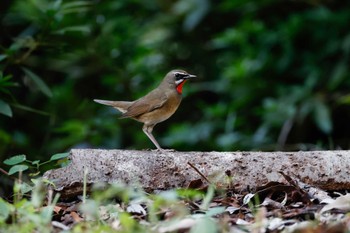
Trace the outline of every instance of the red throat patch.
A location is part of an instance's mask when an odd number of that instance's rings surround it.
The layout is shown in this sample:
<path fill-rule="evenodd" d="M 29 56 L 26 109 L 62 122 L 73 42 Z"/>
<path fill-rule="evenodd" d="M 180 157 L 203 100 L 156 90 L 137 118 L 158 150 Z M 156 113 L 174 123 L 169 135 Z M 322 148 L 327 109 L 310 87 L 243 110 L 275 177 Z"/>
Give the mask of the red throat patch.
<path fill-rule="evenodd" d="M 188 80 L 183 80 L 182 82 L 177 85 L 176 89 L 179 94 L 182 94 L 182 90 L 184 83 Z"/>

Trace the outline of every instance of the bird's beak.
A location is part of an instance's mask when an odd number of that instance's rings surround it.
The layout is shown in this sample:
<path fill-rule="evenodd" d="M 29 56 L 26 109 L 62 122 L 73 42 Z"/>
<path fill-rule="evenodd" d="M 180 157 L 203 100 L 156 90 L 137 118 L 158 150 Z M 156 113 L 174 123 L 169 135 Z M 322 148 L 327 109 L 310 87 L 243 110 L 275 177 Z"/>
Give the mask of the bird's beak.
<path fill-rule="evenodd" d="M 196 75 L 192 75 L 190 74 L 184 78 L 188 79 L 198 77 Z"/>

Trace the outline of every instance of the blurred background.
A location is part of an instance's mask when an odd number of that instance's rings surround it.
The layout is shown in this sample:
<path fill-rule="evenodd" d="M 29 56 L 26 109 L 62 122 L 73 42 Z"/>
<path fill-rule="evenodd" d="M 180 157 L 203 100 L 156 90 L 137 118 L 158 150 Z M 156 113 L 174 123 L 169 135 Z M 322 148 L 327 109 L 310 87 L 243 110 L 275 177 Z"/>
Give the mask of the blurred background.
<path fill-rule="evenodd" d="M 268 0 L 260 1 L 225 0 L 219 1 L 202 0 L 156 1 L 123 0 L 113 1 L 81 1 L 13 0 L 1 1 L 0 14 L 0 161 L 17 154 L 26 154 L 29 159 L 47 159 L 53 154 L 67 151 L 72 148 L 145 149 L 155 147 L 142 131 L 142 124 L 129 119 L 118 119 L 119 113 L 112 108 L 94 103 L 91 99 L 132 100 L 142 96 L 157 86 L 167 72 L 178 67 L 198 76 L 196 80 L 186 83 L 183 92 L 184 99 L 177 112 L 168 120 L 154 127 L 154 135 L 163 147 L 182 151 L 289 150 L 350 149 L 350 74 L 349 70 L 350 34 L 350 2 L 329 0 L 291 1 Z"/>

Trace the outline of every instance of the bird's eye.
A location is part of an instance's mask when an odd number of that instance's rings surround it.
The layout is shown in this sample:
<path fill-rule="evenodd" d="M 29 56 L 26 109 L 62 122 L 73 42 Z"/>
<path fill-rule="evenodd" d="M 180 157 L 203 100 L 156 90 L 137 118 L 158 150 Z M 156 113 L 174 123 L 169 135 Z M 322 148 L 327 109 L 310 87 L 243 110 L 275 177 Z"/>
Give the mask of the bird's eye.
<path fill-rule="evenodd" d="M 175 73 L 175 76 L 176 80 L 182 79 L 184 75 L 184 74 L 179 73 Z"/>

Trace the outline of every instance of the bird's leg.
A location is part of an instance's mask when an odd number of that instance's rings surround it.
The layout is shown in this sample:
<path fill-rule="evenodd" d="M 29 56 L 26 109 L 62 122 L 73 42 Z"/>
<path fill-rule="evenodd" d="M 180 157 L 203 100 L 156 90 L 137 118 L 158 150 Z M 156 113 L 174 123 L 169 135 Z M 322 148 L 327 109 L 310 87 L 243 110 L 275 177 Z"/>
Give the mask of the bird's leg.
<path fill-rule="evenodd" d="M 157 141 L 152 134 L 153 127 L 156 125 L 147 125 L 145 124 L 142 129 L 143 129 L 143 131 L 153 143 L 157 148 L 157 150 L 163 151 L 161 150 L 163 150 L 160 146 Z"/>

